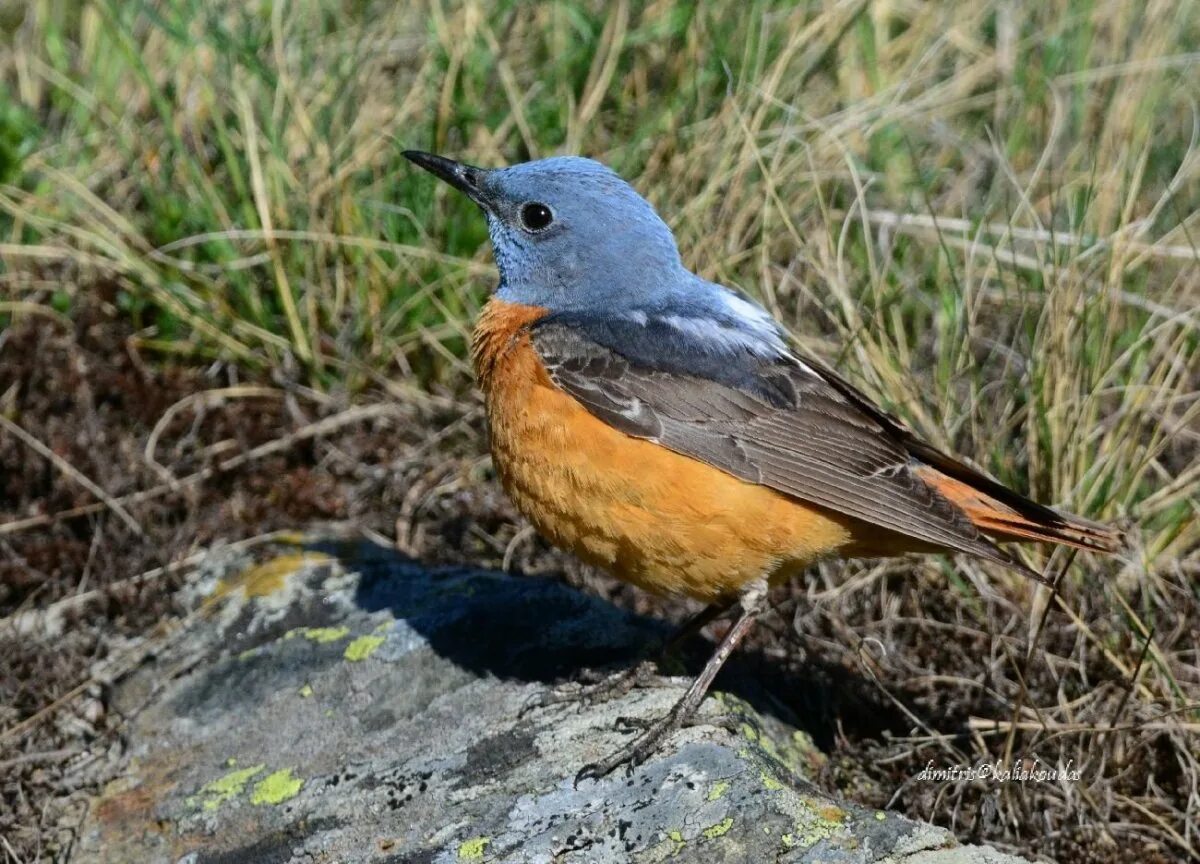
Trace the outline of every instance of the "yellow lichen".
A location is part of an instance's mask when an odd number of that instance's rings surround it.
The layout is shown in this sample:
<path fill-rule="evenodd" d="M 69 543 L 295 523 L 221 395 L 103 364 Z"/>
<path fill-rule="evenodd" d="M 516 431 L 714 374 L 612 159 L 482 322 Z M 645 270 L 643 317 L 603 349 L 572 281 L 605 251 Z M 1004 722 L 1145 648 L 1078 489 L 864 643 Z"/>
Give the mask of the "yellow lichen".
<path fill-rule="evenodd" d="M 730 787 L 730 783 L 727 781 L 719 781 L 713 785 L 707 796 L 707 801 L 715 801 L 720 799 Z"/>
<path fill-rule="evenodd" d="M 703 834 L 707 839 L 713 839 L 723 836 L 729 831 L 732 826 L 734 821 L 732 817 L 728 817 L 721 822 L 704 829 Z"/>
<path fill-rule="evenodd" d="M 328 644 L 342 639 L 349 635 L 350 631 L 348 627 L 341 626 L 337 627 L 305 627 L 289 632 L 285 638 L 289 638 L 295 635 L 302 636 L 310 641 L 320 644 Z"/>
<path fill-rule="evenodd" d="M 219 582 L 211 600 L 218 600 L 240 589 L 246 598 L 267 596 L 282 588 L 289 576 L 309 565 L 331 561 L 330 556 L 319 553 L 295 553 L 280 556 L 247 569 L 231 579 Z"/>
<path fill-rule="evenodd" d="M 198 798 L 203 809 L 207 811 L 214 811 L 230 799 L 242 793 L 250 780 L 265 769 L 265 764 L 260 764 L 243 769 L 232 771 L 203 786 L 197 796 L 189 799 L 190 803 L 195 803 Z"/>
<path fill-rule="evenodd" d="M 841 830 L 847 814 L 843 810 L 833 805 L 804 798 L 805 812 L 796 822 L 795 829 L 798 839 L 798 845 L 807 848 L 833 836 Z"/>
<path fill-rule="evenodd" d="M 667 831 L 667 837 L 670 844 L 669 857 L 673 858 L 677 857 L 686 844 L 685 840 L 681 832 L 677 830 Z"/>
<path fill-rule="evenodd" d="M 795 844 L 795 838 L 791 833 L 787 833 L 781 836 L 781 842 L 784 848 L 792 848 Z"/>
<path fill-rule="evenodd" d="M 760 778 L 763 785 L 768 791 L 778 791 L 786 787 L 777 779 L 764 770 L 760 772 Z"/>
<path fill-rule="evenodd" d="M 310 684 L 306 683 L 299 688 L 298 695 L 304 698 L 308 698 L 312 696 L 314 692 Z"/>
<path fill-rule="evenodd" d="M 304 783 L 303 779 L 294 777 L 291 769 L 287 768 L 274 772 L 256 784 L 252 792 L 251 803 L 257 805 L 266 804 L 275 805 L 295 797 L 300 791 Z"/>
<path fill-rule="evenodd" d="M 794 772 L 802 775 L 819 769 L 826 762 L 827 758 L 816 745 L 811 736 L 802 731 L 795 731 L 784 744 L 781 756 L 784 763 Z"/>
<path fill-rule="evenodd" d="M 824 821 L 832 823 L 840 824 L 845 820 L 846 812 L 835 805 L 827 804 L 819 809 L 818 814 Z"/>
<path fill-rule="evenodd" d="M 476 860 L 482 858 L 486 847 L 491 843 L 490 838 L 483 836 L 479 836 L 463 841 L 458 848 L 457 857 L 461 860 Z"/>
<path fill-rule="evenodd" d="M 352 662 L 362 661 L 368 657 L 384 643 L 386 637 L 375 635 L 364 635 L 353 640 L 346 648 L 344 652 L 345 659 Z"/>
<path fill-rule="evenodd" d="M 875 815 L 875 819 L 879 821 L 886 821 L 886 813 L 883 811 L 876 811 Z"/>

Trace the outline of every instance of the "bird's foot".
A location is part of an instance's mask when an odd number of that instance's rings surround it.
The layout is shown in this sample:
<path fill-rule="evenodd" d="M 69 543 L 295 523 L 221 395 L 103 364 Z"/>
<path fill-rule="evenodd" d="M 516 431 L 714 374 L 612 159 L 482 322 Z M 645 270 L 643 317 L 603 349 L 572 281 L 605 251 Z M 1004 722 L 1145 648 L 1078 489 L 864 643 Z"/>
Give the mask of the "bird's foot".
<path fill-rule="evenodd" d="M 619 731 L 641 731 L 640 735 L 628 744 L 598 762 L 586 764 L 576 775 L 574 781 L 576 788 L 583 779 L 599 780 L 624 765 L 627 776 L 633 773 L 634 768 L 655 753 L 668 738 L 679 729 L 697 722 L 694 718 L 694 710 L 687 704 L 689 700 L 681 698 L 664 717 L 655 721 L 625 716 L 619 717 L 615 723 Z"/>
<path fill-rule="evenodd" d="M 701 716 L 694 713 L 689 716 L 681 718 L 675 729 L 691 728 L 698 726 L 704 726 L 721 728 L 731 732 L 739 732 L 743 721 L 739 715 L 732 713 L 708 714 Z M 614 725 L 617 731 L 627 732 L 646 731 L 657 725 L 658 721 L 638 717 L 622 716 L 617 718 Z"/>
<path fill-rule="evenodd" d="M 643 661 L 634 666 L 605 676 L 586 670 L 580 677 L 584 680 L 534 693 L 525 703 L 521 710 L 521 717 L 534 710 L 558 704 L 573 703 L 582 708 L 603 703 L 622 696 L 635 688 L 654 686 L 660 683 L 662 677 L 658 675 L 656 663 L 649 661 Z"/>
<path fill-rule="evenodd" d="M 632 718 L 622 718 L 618 724 L 626 729 L 643 729 L 642 733 L 628 745 L 598 762 L 585 765 L 575 776 L 575 786 L 584 778 L 600 779 L 620 766 L 625 765 L 627 776 L 639 764 L 653 754 L 668 737 L 692 718 L 717 674 L 731 653 L 748 633 L 762 609 L 767 590 L 766 579 L 759 579 L 748 585 L 742 592 L 739 600 L 741 612 L 704 667 L 664 718 L 651 724 Z M 707 609 L 696 621 L 701 622 L 713 614 Z"/>

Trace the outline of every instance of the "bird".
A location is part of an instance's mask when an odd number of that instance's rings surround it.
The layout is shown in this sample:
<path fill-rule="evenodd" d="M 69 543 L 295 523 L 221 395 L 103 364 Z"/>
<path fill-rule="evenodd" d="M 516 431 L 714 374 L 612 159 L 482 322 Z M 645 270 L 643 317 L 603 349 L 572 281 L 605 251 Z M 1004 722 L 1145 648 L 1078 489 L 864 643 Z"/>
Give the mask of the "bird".
<path fill-rule="evenodd" d="M 718 671 L 767 607 L 768 590 L 824 558 L 890 557 L 907 553 L 962 552 L 1046 581 L 997 542 L 1036 541 L 1112 554 L 1121 548 L 1121 536 L 1113 527 L 1034 502 L 926 441 L 897 417 L 882 409 L 831 367 L 801 351 L 779 323 L 748 295 L 693 274 L 684 264 L 672 231 L 647 200 L 610 168 L 592 158 L 559 156 L 489 169 L 410 149 L 403 156 L 472 199 L 485 215 L 499 279 L 474 328 L 470 354 L 485 404 L 493 462 L 502 485 L 519 510 L 548 541 L 627 582 L 657 594 L 688 597 L 706 604 L 668 643 L 674 645 L 726 612 L 734 620 L 703 668 L 665 717 L 647 724 L 629 745 L 578 772 L 575 783 L 642 762 L 695 713 Z"/>

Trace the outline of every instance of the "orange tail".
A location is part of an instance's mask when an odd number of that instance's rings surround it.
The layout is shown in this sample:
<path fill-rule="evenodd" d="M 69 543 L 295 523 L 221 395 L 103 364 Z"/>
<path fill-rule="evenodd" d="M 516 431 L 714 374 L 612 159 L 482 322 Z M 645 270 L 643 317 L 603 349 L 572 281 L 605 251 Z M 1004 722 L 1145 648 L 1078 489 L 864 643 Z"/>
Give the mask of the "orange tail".
<path fill-rule="evenodd" d="M 1000 540 L 1033 541 L 1056 543 L 1083 549 L 1112 553 L 1122 548 L 1120 534 L 1111 527 L 1037 504 L 991 481 L 987 492 L 928 466 L 918 471 L 921 478 L 963 511 L 980 530 Z M 1005 501 L 988 493 L 1002 491 Z"/>

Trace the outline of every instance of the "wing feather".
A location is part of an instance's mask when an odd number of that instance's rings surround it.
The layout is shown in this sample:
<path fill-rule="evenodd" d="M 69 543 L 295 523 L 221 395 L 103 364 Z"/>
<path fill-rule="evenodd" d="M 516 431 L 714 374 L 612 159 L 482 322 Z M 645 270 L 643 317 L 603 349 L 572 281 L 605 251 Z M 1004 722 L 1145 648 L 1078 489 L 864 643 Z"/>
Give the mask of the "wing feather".
<path fill-rule="evenodd" d="M 604 422 L 632 436 L 653 440 L 672 450 L 707 463 L 747 481 L 764 485 L 788 495 L 940 547 L 966 552 L 1009 565 L 1033 577 L 1039 577 L 984 537 L 964 512 L 917 475 L 919 467 L 904 439 L 912 434 L 894 418 L 875 408 L 844 381 L 825 378 L 819 366 L 791 358 L 731 357 L 728 362 L 745 366 L 719 380 L 687 372 L 674 358 L 669 368 L 657 368 L 644 362 L 635 363 L 570 324 L 547 319 L 531 328 L 532 341 L 552 381 Z M 728 382 L 743 380 L 754 382 L 747 389 Z"/>

